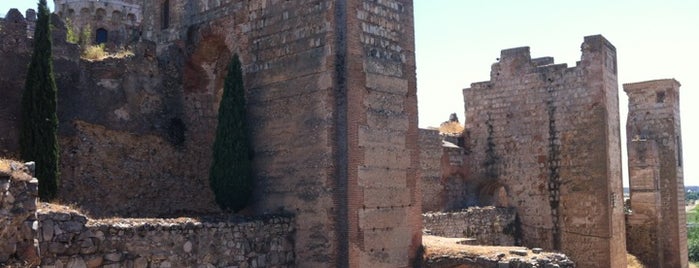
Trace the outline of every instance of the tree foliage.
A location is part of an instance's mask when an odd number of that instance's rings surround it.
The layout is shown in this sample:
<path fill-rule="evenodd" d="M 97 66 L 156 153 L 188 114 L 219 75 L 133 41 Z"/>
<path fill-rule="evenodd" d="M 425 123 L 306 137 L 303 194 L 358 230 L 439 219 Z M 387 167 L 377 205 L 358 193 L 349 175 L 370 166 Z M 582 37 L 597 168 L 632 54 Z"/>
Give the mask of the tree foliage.
<path fill-rule="evenodd" d="M 34 161 L 36 165 L 35 174 L 39 181 L 39 197 L 46 201 L 54 199 L 57 193 L 58 185 L 58 172 L 59 147 L 57 137 L 58 120 L 56 112 L 57 100 L 57 89 L 53 73 L 52 52 L 49 12 L 45 0 L 40 0 L 38 6 L 38 16 L 34 36 L 34 48 L 27 74 L 22 100 L 20 143 L 21 158 L 26 161 Z"/>
<path fill-rule="evenodd" d="M 218 123 L 213 150 L 213 160 L 210 172 L 210 185 L 215 195 L 216 202 L 222 209 L 227 210 L 239 211 L 246 207 L 252 194 L 253 183 L 246 115 L 246 105 L 241 64 L 237 53 L 231 61 L 228 67 L 228 73 L 225 80 L 223 94 L 218 113 Z"/>

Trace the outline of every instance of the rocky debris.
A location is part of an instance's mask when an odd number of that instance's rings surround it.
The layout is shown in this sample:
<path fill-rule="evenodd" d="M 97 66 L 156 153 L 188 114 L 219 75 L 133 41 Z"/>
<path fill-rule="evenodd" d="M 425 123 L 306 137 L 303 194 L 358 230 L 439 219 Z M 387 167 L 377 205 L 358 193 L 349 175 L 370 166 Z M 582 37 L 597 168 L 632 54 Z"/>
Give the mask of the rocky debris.
<path fill-rule="evenodd" d="M 477 246 L 462 245 L 456 244 L 460 239 L 452 238 L 448 238 L 425 235 L 423 238 L 423 244 L 425 251 L 423 262 L 423 267 L 435 267 L 444 268 L 459 267 L 482 268 L 572 268 L 576 265 L 564 254 L 539 251 L 535 253 L 527 248 L 515 247 Z"/>
<path fill-rule="evenodd" d="M 429 212 L 423 214 L 423 226 L 432 235 L 457 238 L 467 238 L 464 244 L 477 245 L 494 245 L 505 246 L 514 245 L 514 232 L 515 210 L 507 208 L 497 208 L 491 206 L 487 207 L 473 207 L 453 212 Z"/>

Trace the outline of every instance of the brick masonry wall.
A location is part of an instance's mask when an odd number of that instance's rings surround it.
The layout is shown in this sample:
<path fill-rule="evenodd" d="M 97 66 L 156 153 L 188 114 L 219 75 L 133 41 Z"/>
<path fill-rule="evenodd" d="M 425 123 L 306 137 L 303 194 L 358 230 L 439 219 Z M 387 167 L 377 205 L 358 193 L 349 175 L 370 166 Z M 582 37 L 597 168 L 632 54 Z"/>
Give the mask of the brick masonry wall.
<path fill-rule="evenodd" d="M 469 180 L 469 160 L 464 148 L 458 147 L 452 143 L 447 141 L 450 137 L 440 135 L 439 130 L 419 129 L 420 165 L 420 177 L 422 196 L 422 212 L 435 211 L 441 211 L 458 210 L 470 206 L 480 206 L 495 205 L 491 202 L 484 204 L 480 202 L 478 192 L 478 186 Z"/>
<path fill-rule="evenodd" d="M 510 204 L 515 207 L 522 220 L 523 245 L 559 250 L 567 254 L 581 267 L 625 267 L 625 254 L 618 105 L 615 48 L 601 36 L 587 36 L 582 46 L 582 60 L 572 69 L 563 64 L 553 64 L 553 58 L 531 59 L 528 47 L 503 50 L 499 62 L 492 66 L 490 81 L 473 84 L 464 91 L 466 115 L 467 142 L 472 154 L 472 179 L 485 183 L 497 182 L 505 186 Z"/>
<path fill-rule="evenodd" d="M 626 229 L 627 251 L 635 256 L 648 267 L 663 267 L 663 251 L 661 237 L 666 231 L 660 226 L 662 209 L 660 187 L 660 169 L 657 144 L 652 140 L 642 140 L 640 138 L 627 141 L 629 158 L 630 196 L 631 214 L 626 216 Z"/>
<path fill-rule="evenodd" d="M 419 138 L 418 142 L 420 149 L 420 175 L 422 195 L 422 212 L 435 211 L 441 211 L 443 207 L 443 195 L 444 187 L 441 176 L 442 170 L 441 171 L 442 145 L 442 139 L 439 134 L 438 130 L 419 129 Z"/>
<path fill-rule="evenodd" d="M 481 245 L 506 246 L 513 246 L 515 243 L 515 210 L 511 208 L 479 207 L 474 207 L 453 212 L 441 212 L 427 213 L 423 214 L 423 226 L 432 235 L 445 237 L 462 238 L 475 238 L 474 244 Z"/>
<path fill-rule="evenodd" d="M 421 197 L 418 174 L 419 164 L 415 62 L 413 7 L 411 0 L 395 0 L 373 1 L 348 0 L 340 11 L 346 14 L 346 26 L 341 21 L 337 22 L 341 29 L 346 27 L 346 70 L 346 86 L 347 106 L 342 109 L 347 112 L 348 162 L 348 206 L 350 267 L 409 267 L 417 258 L 417 251 L 421 244 Z"/>
<path fill-rule="evenodd" d="M 257 213 L 288 212 L 296 215 L 296 264 L 300 266 L 375 265 L 406 266 L 415 258 L 421 235 L 420 196 L 418 183 L 417 116 L 412 1 L 247 1 L 225 1 L 212 6 L 210 1 L 165 1 L 143 1 L 143 42 L 134 59 L 81 64 L 76 59 L 65 64 L 71 68 L 59 82 L 59 89 L 67 95 L 58 102 L 75 104 L 68 110 L 58 110 L 62 128 L 63 168 L 67 173 L 66 189 L 112 182 L 112 191 L 79 191 L 84 194 L 62 196 L 78 199 L 89 211 L 108 215 L 157 216 L 215 211 L 206 182 L 217 112 L 228 61 L 233 53 L 240 53 L 244 66 L 254 151 L 254 161 L 258 182 L 253 208 Z M 163 6 L 168 2 L 171 20 L 167 28 L 162 28 Z M 154 188 L 146 185 L 161 185 L 168 189 L 150 196 L 138 190 Z M 160 193 L 182 193 L 191 196 L 163 197 Z M 174 126 L 175 137 L 185 137 L 180 145 L 170 136 Z M 98 202 L 95 198 L 108 196 L 109 202 Z M 174 199 L 176 206 L 163 206 Z M 203 197 L 189 203 L 190 197 Z"/>
<path fill-rule="evenodd" d="M 627 122 L 627 138 L 631 143 L 635 140 L 653 140 L 657 146 L 657 157 L 661 212 L 661 220 L 659 224 L 664 231 L 659 237 L 663 254 L 661 267 L 687 267 L 687 244 L 686 215 L 684 207 L 684 190 L 681 133 L 679 99 L 679 82 L 673 79 L 665 79 L 625 84 L 624 89 L 629 98 L 629 112 Z M 630 174 L 630 186 L 645 184 L 646 176 L 634 176 Z M 633 159 L 629 153 L 629 161 L 639 161 L 639 159 Z M 632 204 L 634 195 L 632 191 Z"/>

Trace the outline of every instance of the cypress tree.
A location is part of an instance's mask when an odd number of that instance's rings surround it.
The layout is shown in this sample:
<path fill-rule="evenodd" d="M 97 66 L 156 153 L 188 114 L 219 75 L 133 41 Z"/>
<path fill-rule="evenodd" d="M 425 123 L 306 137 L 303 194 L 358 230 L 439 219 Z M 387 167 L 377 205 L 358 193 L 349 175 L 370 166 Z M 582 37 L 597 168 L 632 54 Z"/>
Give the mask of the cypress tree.
<path fill-rule="evenodd" d="M 236 53 L 228 66 L 228 73 L 225 79 L 223 93 L 218 112 L 218 123 L 213 150 L 213 160 L 210 172 L 210 185 L 215 195 L 215 200 L 222 209 L 226 210 L 239 211 L 246 207 L 252 194 L 253 183 L 250 154 L 250 149 L 247 126 L 245 93 L 243 82 L 241 63 Z"/>
<path fill-rule="evenodd" d="M 20 140 L 20 150 L 21 158 L 25 161 L 32 161 L 36 163 L 35 175 L 39 181 L 39 196 L 42 201 L 49 201 L 56 197 L 58 186 L 58 170 L 59 148 L 57 136 L 58 121 L 56 112 L 57 98 L 57 89 L 53 73 L 52 52 L 49 11 L 45 0 L 40 0 L 38 4 L 38 16 L 34 36 L 34 48 L 27 74 L 22 100 Z"/>

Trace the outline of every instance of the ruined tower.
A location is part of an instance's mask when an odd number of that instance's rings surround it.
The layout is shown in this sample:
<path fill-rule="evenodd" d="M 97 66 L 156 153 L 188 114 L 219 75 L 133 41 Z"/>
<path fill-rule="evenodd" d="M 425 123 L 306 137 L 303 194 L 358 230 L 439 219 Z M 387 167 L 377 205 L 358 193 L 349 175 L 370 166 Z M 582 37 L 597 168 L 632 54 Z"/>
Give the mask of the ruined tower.
<path fill-rule="evenodd" d="M 629 98 L 629 110 L 627 124 L 627 137 L 629 161 L 629 183 L 631 191 L 631 208 L 634 214 L 629 216 L 628 244 L 635 244 L 641 239 L 648 239 L 650 249 L 639 245 L 629 246 L 629 252 L 637 255 L 648 265 L 655 267 L 688 267 L 686 216 L 684 206 L 684 192 L 679 93 L 680 84 L 674 78 L 626 84 L 622 85 Z"/>
<path fill-rule="evenodd" d="M 616 48 L 603 37 L 598 35 L 584 37 L 581 60 L 571 69 L 565 64 L 554 64 L 552 57 L 532 59 L 528 47 L 503 50 L 498 62 L 492 65 L 490 81 L 474 83 L 464 91 L 466 113 L 467 145 L 471 151 L 471 179 L 478 181 L 484 187 L 496 183 L 505 185 L 509 204 L 515 207 L 521 222 L 522 243 L 526 246 L 562 251 L 572 258 L 579 267 L 626 267 L 626 256 L 621 171 L 621 153 L 617 81 Z"/>
<path fill-rule="evenodd" d="M 140 36 L 140 26 L 143 15 L 140 2 L 139 0 L 54 0 L 55 11 L 73 30 L 77 34 L 90 36 L 90 40 L 84 40 L 90 44 L 99 44 L 104 43 L 111 46 L 123 46 L 137 41 Z"/>

